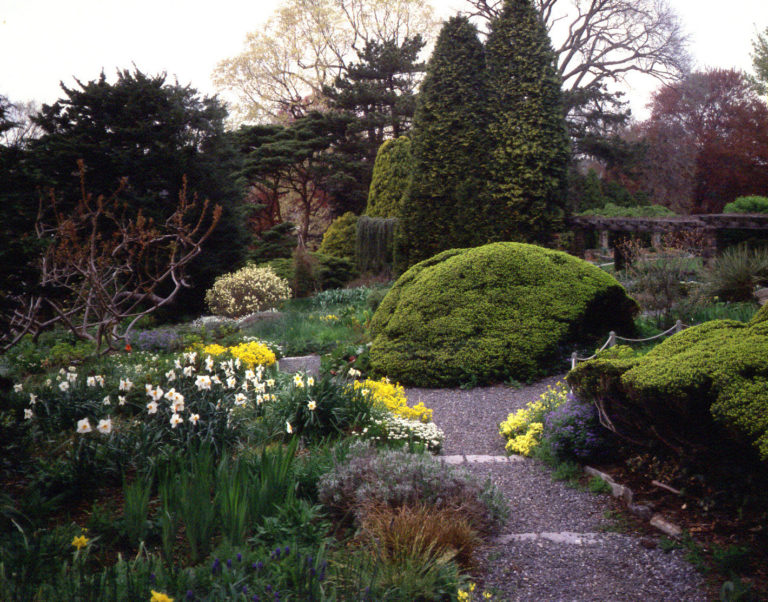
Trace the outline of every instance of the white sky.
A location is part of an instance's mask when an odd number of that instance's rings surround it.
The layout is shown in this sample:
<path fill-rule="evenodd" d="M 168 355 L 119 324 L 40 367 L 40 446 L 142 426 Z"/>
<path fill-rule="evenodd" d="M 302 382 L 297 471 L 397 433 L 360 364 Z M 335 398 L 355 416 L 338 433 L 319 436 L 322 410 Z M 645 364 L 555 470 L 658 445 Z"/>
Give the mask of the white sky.
<path fill-rule="evenodd" d="M 13 101 L 33 101 L 51 103 L 62 95 L 58 82 L 72 85 L 74 76 L 85 82 L 97 78 L 103 68 L 110 79 L 117 68 L 131 68 L 133 62 L 144 73 L 153 74 L 165 71 L 184 85 L 189 84 L 206 94 L 216 93 L 209 76 L 219 60 L 236 55 L 241 50 L 246 32 L 256 29 L 267 19 L 280 0 L 78 0 L 0 0 L 0 93 Z M 751 40 L 768 26 L 768 0 L 670 0 L 691 37 L 691 51 L 698 66 L 750 69 Z M 657 85 L 652 81 L 633 81 L 634 89 L 627 89 L 635 115 L 642 117 L 649 93 Z M 432 0 L 440 15 L 445 18 L 467 5 L 461 0 Z"/>

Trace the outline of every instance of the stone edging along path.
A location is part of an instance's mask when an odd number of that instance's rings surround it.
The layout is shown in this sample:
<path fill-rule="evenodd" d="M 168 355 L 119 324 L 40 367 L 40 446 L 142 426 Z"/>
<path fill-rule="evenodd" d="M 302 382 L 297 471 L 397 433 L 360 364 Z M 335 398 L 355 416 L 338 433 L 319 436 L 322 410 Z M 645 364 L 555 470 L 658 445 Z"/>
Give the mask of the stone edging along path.
<path fill-rule="evenodd" d="M 681 550 L 665 552 L 657 547 L 657 537 L 627 531 L 626 526 L 616 520 L 616 502 L 609 496 L 589 493 L 552 480 L 548 469 L 536 460 L 505 454 L 503 440 L 498 434 L 498 424 L 511 412 L 536 399 L 548 386 L 557 382 L 555 377 L 518 390 L 500 386 L 461 390 L 405 389 L 410 404 L 421 402 L 433 410 L 434 421 L 447 434 L 441 459 L 448 464 L 462 466 L 480 479 L 490 478 L 508 501 L 511 511 L 510 519 L 494 538 L 481 546 L 476 555 L 476 577 L 481 587 L 494 593 L 494 599 L 516 601 L 651 600 L 699 601 L 708 599 L 702 577 L 683 559 Z"/>

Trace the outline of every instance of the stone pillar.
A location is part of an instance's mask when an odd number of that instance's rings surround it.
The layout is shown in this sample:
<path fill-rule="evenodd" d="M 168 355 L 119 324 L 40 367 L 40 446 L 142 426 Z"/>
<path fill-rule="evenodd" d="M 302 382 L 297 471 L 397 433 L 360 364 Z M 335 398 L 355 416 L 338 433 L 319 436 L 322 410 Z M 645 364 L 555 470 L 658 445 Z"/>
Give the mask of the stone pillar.
<path fill-rule="evenodd" d="M 601 250 L 609 250 L 610 248 L 609 235 L 609 231 L 604 230 L 599 232 L 599 246 Z"/>
<path fill-rule="evenodd" d="M 652 232 L 651 239 L 651 245 L 654 249 L 659 250 L 662 248 L 662 232 Z"/>
<path fill-rule="evenodd" d="M 572 248 L 571 250 L 573 255 L 578 256 L 576 257 L 584 258 L 586 249 L 585 232 L 584 228 L 579 227 L 575 227 L 573 231 L 574 235 Z"/>

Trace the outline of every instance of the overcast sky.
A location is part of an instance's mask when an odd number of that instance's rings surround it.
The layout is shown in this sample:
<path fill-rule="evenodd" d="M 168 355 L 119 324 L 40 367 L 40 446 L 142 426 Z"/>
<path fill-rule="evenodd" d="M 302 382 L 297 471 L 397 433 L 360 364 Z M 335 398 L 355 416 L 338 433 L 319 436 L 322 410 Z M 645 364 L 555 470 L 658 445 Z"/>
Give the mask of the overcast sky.
<path fill-rule="evenodd" d="M 83 81 L 96 79 L 103 68 L 111 79 L 117 68 L 130 68 L 133 63 L 146 74 L 165 72 L 207 94 L 216 92 L 209 75 L 220 60 L 237 54 L 242 48 L 245 34 L 258 28 L 269 16 L 280 0 L 109 0 L 0 0 L 0 93 L 15 101 L 34 100 L 50 104 L 62 95 L 58 83 L 74 84 L 74 76 Z M 768 0 L 670 0 L 691 37 L 691 51 L 698 66 L 750 69 L 751 40 L 768 26 Z M 634 81 L 634 89 L 628 89 L 634 113 L 642 117 L 653 83 Z M 441 17 L 447 17 L 466 5 L 462 0 L 432 0 Z"/>

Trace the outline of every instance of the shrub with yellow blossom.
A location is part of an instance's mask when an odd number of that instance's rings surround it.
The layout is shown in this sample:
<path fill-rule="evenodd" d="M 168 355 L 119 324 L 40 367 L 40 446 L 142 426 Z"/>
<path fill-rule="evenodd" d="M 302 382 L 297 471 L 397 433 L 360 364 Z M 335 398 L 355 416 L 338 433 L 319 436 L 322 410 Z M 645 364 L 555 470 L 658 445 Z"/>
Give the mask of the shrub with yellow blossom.
<path fill-rule="evenodd" d="M 214 356 L 218 356 L 227 353 L 243 362 L 250 368 L 252 368 L 257 365 L 270 366 L 276 362 L 276 357 L 273 351 L 268 348 L 265 344 L 254 341 L 244 342 L 234 346 L 225 347 L 217 344 L 212 344 L 202 347 L 202 353 Z"/>
<path fill-rule="evenodd" d="M 395 414 L 407 419 L 427 423 L 431 422 L 433 411 L 426 407 L 421 401 L 411 408 L 407 404 L 407 399 L 405 395 L 404 388 L 398 384 L 393 384 L 387 379 L 377 380 L 368 379 L 364 381 L 355 381 L 353 385 L 355 389 L 361 389 L 369 394 L 374 401 L 380 403 Z"/>
<path fill-rule="evenodd" d="M 257 312 L 274 308 L 291 296 L 291 291 L 288 281 L 276 275 L 271 267 L 255 267 L 251 266 L 217 278 L 211 289 L 207 291 L 205 298 L 210 310 L 217 315 L 235 319 Z"/>
<path fill-rule="evenodd" d="M 553 386 L 549 386 L 539 399 L 529 403 L 524 407 L 512 413 L 499 425 L 499 433 L 508 440 L 505 447 L 508 452 L 530 457 L 532 452 L 540 443 L 543 435 L 545 415 L 561 405 L 567 400 L 568 389 L 562 381 Z"/>

